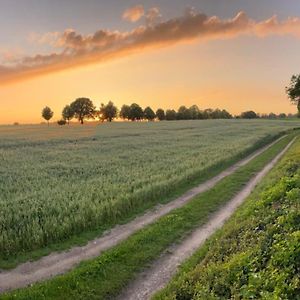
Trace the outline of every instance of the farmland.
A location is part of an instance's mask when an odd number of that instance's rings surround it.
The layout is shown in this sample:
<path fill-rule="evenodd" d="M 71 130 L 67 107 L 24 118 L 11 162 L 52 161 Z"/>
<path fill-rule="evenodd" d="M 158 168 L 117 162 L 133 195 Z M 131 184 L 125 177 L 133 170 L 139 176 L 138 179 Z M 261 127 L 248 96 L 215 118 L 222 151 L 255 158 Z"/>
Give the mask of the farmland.
<path fill-rule="evenodd" d="M 186 299 L 299 299 L 300 286 L 299 281 L 300 234 L 299 227 L 299 217 L 300 175 L 299 171 L 300 161 L 300 141 L 298 140 L 279 164 L 261 183 L 250 197 L 238 210 L 228 223 L 218 232 L 185 263 L 166 289 L 157 294 L 153 299 L 157 300 Z"/>
<path fill-rule="evenodd" d="M 196 196 L 184 206 L 172 211 L 155 222 L 145 227 L 122 242 L 104 252 L 99 256 L 82 263 L 69 272 L 44 282 L 36 283 L 29 287 L 3 295 L 3 299 L 111 299 L 118 295 L 120 299 L 149 299 L 149 297 L 135 298 L 122 293 L 123 287 L 130 286 L 130 282 L 135 281 L 136 276 L 142 280 L 141 285 L 149 283 L 143 271 L 158 263 L 161 265 L 160 257 L 168 257 L 173 254 L 167 250 L 173 247 L 174 243 L 180 246 L 195 228 L 200 228 L 211 222 L 210 216 L 217 210 L 223 211 L 228 202 L 247 186 L 248 181 L 279 154 L 294 138 L 296 132 L 279 140 L 266 150 L 233 173 L 222 180 L 212 188 L 203 193 Z M 6 282 L 12 280 L 17 284 L 13 288 L 18 288 L 18 278 L 23 278 L 23 273 L 15 273 L 12 269 L 11 276 L 7 277 L 0 273 L 0 290 L 6 286 Z M 153 291 L 157 291 L 157 286 L 152 286 Z M 164 276 L 157 276 L 164 280 Z"/>
<path fill-rule="evenodd" d="M 233 120 L 196 121 L 141 123 L 121 123 L 79 126 L 72 125 L 61 128 L 56 126 L 0 126 L 0 251 L 2 260 L 27 252 L 69 240 L 73 237 L 88 231 L 106 228 L 123 221 L 129 216 L 170 198 L 178 190 L 188 186 L 191 182 L 203 179 L 207 174 L 223 167 L 264 143 L 269 141 L 281 131 L 297 127 L 299 123 L 292 121 L 279 121 L 259 120 L 253 121 Z"/>

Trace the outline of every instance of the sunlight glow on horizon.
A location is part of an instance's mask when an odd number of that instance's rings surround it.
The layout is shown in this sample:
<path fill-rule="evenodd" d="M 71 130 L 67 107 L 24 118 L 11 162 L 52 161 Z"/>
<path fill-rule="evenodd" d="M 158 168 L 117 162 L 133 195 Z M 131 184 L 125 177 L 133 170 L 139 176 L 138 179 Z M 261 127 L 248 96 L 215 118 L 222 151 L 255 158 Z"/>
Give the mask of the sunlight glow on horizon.
<path fill-rule="evenodd" d="M 194 39 L 161 48 L 151 47 L 146 51 L 137 51 L 132 55 L 118 55 L 112 60 L 102 62 L 96 61 L 87 65 L 75 65 L 71 68 L 19 81 L 0 84 L 0 99 L 1 103 L 0 124 L 10 124 L 14 122 L 25 123 L 38 123 L 42 121 L 41 114 L 42 108 L 47 105 L 51 107 L 55 114 L 53 120 L 61 119 L 61 112 L 63 107 L 79 97 L 89 97 L 98 108 L 102 102 L 113 101 L 119 108 L 124 104 L 135 102 L 144 107 L 149 105 L 153 108 L 176 109 L 181 105 L 190 106 L 194 104 L 198 105 L 200 109 L 211 108 L 225 109 L 234 114 L 238 114 L 243 111 L 254 110 L 259 113 L 296 113 L 296 108 L 290 104 L 285 94 L 284 88 L 288 83 L 291 75 L 298 72 L 297 68 L 300 64 L 300 59 L 298 55 L 300 48 L 300 40 L 297 36 L 300 31 L 300 19 L 290 19 L 289 23 L 282 23 L 281 27 L 276 29 L 279 35 L 257 36 L 246 35 L 233 38 L 217 38 L 213 40 Z M 132 21 L 136 22 L 148 12 L 140 10 L 133 10 Z M 243 22 L 248 22 L 245 16 L 241 16 L 237 24 L 243 28 Z M 265 30 L 275 30 L 272 22 Z M 1 70 L 0 64 L 0 78 L 5 75 L 6 69 Z M 291 29 L 294 36 L 284 34 Z"/>

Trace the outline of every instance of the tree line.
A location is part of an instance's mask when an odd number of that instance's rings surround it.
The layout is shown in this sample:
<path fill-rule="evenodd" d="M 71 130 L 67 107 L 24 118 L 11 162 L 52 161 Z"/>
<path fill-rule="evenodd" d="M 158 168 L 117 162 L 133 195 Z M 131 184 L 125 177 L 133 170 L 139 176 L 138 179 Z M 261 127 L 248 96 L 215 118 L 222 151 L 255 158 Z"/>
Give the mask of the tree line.
<path fill-rule="evenodd" d="M 88 119 L 97 119 L 104 123 L 104 121 L 111 122 L 117 118 L 130 121 L 138 121 L 145 120 L 152 121 L 157 120 L 161 121 L 165 120 L 169 121 L 176 120 L 216 119 L 223 119 L 242 118 L 246 119 L 263 118 L 271 118 L 269 119 L 292 117 L 292 115 L 287 115 L 283 113 L 277 115 L 273 113 L 260 115 L 252 111 L 247 111 L 238 116 L 232 116 L 229 112 L 224 109 L 223 110 L 217 109 L 208 109 L 200 110 L 197 105 L 193 105 L 189 108 L 184 105 L 180 106 L 178 110 L 170 109 L 165 110 L 160 108 L 155 111 L 148 105 L 144 110 L 138 103 L 133 103 L 130 105 L 123 105 L 120 110 L 116 107 L 112 101 L 110 101 L 106 104 L 102 103 L 98 110 L 89 98 L 79 98 L 65 106 L 62 111 L 62 117 L 58 122 L 59 125 L 69 124 L 70 121 L 75 118 L 82 124 Z M 54 114 L 52 110 L 47 105 L 42 111 L 42 117 L 49 123 Z"/>
<path fill-rule="evenodd" d="M 171 109 L 164 110 L 160 108 L 155 112 L 149 106 L 144 109 L 139 105 L 135 103 L 128 105 L 123 105 L 119 111 L 112 101 L 109 101 L 106 105 L 102 103 L 99 109 L 97 109 L 89 98 L 79 98 L 64 107 L 62 113 L 62 118 L 58 122 L 59 125 L 65 125 L 75 118 L 83 125 L 85 119 L 95 119 L 97 118 L 103 122 L 106 121 L 110 122 L 119 117 L 124 120 L 129 120 L 133 121 L 144 120 L 152 121 L 156 119 L 161 120 L 182 120 L 205 119 L 230 119 L 234 117 L 231 114 L 225 110 L 215 109 L 210 109 L 200 110 L 196 104 L 188 108 L 183 105 L 179 107 L 178 111 Z M 298 114 L 296 115 L 282 113 L 277 115 L 273 113 L 267 114 L 259 114 L 251 110 L 243 112 L 234 118 L 253 119 L 258 118 L 273 119 L 300 116 L 300 74 L 292 75 L 289 86 L 286 87 L 286 93 L 292 104 L 297 104 Z M 47 105 L 42 111 L 42 116 L 48 123 L 55 113 L 51 110 Z"/>

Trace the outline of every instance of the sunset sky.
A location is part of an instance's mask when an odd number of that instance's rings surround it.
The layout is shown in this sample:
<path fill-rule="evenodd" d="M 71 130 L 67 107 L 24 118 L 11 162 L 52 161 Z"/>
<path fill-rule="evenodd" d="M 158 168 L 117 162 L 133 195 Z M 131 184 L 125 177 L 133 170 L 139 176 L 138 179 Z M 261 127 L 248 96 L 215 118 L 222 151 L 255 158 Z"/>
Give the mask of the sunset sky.
<path fill-rule="evenodd" d="M 151 105 L 155 110 L 159 107 L 176 109 L 182 104 L 189 106 L 196 104 L 201 108 L 224 108 L 235 114 L 252 109 L 261 113 L 272 112 L 296 113 L 296 108 L 288 102 L 284 89 L 293 73 L 300 73 L 300 0 L 158 0 L 154 1 L 110 0 L 0 0 L 0 124 L 17 122 L 24 123 L 41 122 L 41 110 L 46 104 L 52 108 L 55 120 L 59 119 L 63 106 L 80 97 L 89 97 L 96 105 L 111 100 L 119 107 L 125 103 L 137 102 L 142 106 Z"/>

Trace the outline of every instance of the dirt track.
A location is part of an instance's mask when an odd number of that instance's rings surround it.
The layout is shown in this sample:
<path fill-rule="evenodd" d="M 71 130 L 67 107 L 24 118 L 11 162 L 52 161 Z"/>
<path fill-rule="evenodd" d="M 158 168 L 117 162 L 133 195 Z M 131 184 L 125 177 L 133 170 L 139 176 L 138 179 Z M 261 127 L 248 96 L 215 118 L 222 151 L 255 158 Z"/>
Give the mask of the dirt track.
<path fill-rule="evenodd" d="M 36 261 L 23 263 L 14 269 L 6 271 L 0 271 L 0 293 L 10 290 L 23 287 L 36 282 L 45 280 L 52 277 L 66 272 L 75 267 L 79 262 L 99 256 L 100 253 L 116 245 L 127 238 L 134 233 L 147 225 L 152 223 L 156 220 L 174 209 L 181 207 L 189 201 L 196 195 L 208 190 L 217 184 L 220 180 L 233 173 L 240 167 L 244 165 L 263 152 L 283 137 L 274 142 L 256 151 L 252 154 L 244 159 L 238 162 L 219 174 L 185 193 L 168 204 L 157 206 L 143 215 L 124 225 L 117 226 L 99 238 L 91 241 L 82 247 L 74 247 L 67 251 L 59 252 L 55 252 Z M 188 256 L 191 251 L 184 251 L 181 260 Z M 167 273 L 173 275 L 173 268 Z M 127 299 L 146 299 L 144 298 L 129 298 Z M 173 255 L 168 258 L 172 259 Z M 169 274 L 166 278 L 170 278 Z"/>
<path fill-rule="evenodd" d="M 269 163 L 258 173 L 253 177 L 241 191 L 224 206 L 220 210 L 213 214 L 209 221 L 204 225 L 197 229 L 179 244 L 173 246 L 166 250 L 164 254 L 157 260 L 146 270 L 138 275 L 138 276 L 121 294 L 118 298 L 120 300 L 143 300 L 150 299 L 154 294 L 165 286 L 176 272 L 179 265 L 196 251 L 205 241 L 209 237 L 218 229 L 222 227 L 225 222 L 234 212 L 237 208 L 250 194 L 255 187 L 260 181 L 273 167 L 293 143 L 295 139 L 294 139 Z"/>

